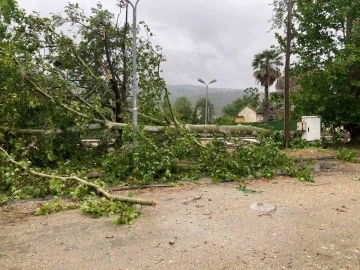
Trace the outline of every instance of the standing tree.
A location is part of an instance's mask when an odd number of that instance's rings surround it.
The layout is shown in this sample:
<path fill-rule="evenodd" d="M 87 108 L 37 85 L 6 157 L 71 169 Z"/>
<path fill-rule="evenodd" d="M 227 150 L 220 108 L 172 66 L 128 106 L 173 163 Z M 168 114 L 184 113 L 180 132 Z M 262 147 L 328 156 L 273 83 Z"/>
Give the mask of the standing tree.
<path fill-rule="evenodd" d="M 324 125 L 332 128 L 342 126 L 349 131 L 352 142 L 360 141 L 360 112 L 358 104 L 360 104 L 360 37 L 360 12 L 358 0 L 347 0 L 341 1 L 335 0 L 323 1 L 299 0 L 295 2 L 294 9 L 292 37 L 293 41 L 291 46 L 292 52 L 297 58 L 292 70 L 292 74 L 297 77 L 300 89 L 292 94 L 296 115 L 320 115 Z M 273 20 L 274 28 L 280 28 L 284 26 L 286 10 L 286 0 L 274 0 L 274 15 Z M 280 46 L 284 49 L 285 39 L 277 34 Z"/>
<path fill-rule="evenodd" d="M 275 83 L 275 88 L 279 94 L 284 94 L 285 86 L 285 76 L 282 76 L 278 78 L 276 84 Z M 289 80 L 289 88 L 291 94 L 291 92 L 295 92 L 301 89 L 298 83 L 298 78 L 294 77 L 290 77 Z"/>
<path fill-rule="evenodd" d="M 179 120 L 184 122 L 186 123 L 190 123 L 192 118 L 192 114 L 191 103 L 189 99 L 187 97 L 183 96 L 178 98 L 177 98 L 174 104 L 174 108 L 173 108 L 176 115 Z"/>
<path fill-rule="evenodd" d="M 206 101 L 206 99 L 204 98 L 200 98 L 196 103 L 195 108 L 193 112 L 193 123 L 202 124 L 206 123 L 205 122 Z M 210 101 L 208 99 L 208 124 L 211 124 L 213 116 L 214 116 L 214 104 Z"/>
<path fill-rule="evenodd" d="M 239 98 L 233 101 L 232 103 L 225 106 L 222 111 L 224 115 L 231 116 L 232 118 L 238 114 L 241 109 L 248 105 L 256 109 L 259 109 L 260 105 L 260 95 L 258 92 L 258 88 L 255 88 L 251 87 L 244 90 L 245 94 L 242 98 Z"/>
<path fill-rule="evenodd" d="M 254 70 L 254 76 L 257 82 L 264 86 L 265 95 L 264 100 L 264 120 L 267 121 L 269 113 L 269 87 L 274 84 L 274 83 L 281 75 L 280 67 L 283 65 L 282 58 L 277 50 L 271 49 L 269 50 L 265 50 L 262 52 L 255 55 L 253 61 L 252 65 Z"/>

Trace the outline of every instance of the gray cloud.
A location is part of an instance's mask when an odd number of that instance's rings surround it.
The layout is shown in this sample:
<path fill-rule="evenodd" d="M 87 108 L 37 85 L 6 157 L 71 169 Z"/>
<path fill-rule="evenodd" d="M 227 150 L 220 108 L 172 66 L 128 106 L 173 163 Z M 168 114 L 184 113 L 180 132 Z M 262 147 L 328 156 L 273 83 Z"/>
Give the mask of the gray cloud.
<path fill-rule="evenodd" d="M 276 43 L 273 33 L 267 33 L 270 27 L 268 21 L 271 16 L 272 9 L 270 5 L 271 0 L 147 0 L 141 0 L 138 5 L 138 19 L 146 22 L 154 33 L 153 42 L 162 46 L 167 59 L 163 66 L 164 76 L 168 83 L 177 84 L 196 84 L 198 76 L 208 81 L 214 78 L 218 79 L 217 86 L 222 87 L 244 88 L 255 85 L 251 64 L 253 55 Z M 46 0 L 18 0 L 20 6 L 30 11 L 36 10 L 46 14 L 50 12 L 60 12 L 69 0 L 50 1 Z M 87 11 L 98 2 L 97 0 L 81 0 L 69 2 L 77 2 Z M 115 6 L 115 0 L 101 1 L 105 7 L 114 10 Z"/>

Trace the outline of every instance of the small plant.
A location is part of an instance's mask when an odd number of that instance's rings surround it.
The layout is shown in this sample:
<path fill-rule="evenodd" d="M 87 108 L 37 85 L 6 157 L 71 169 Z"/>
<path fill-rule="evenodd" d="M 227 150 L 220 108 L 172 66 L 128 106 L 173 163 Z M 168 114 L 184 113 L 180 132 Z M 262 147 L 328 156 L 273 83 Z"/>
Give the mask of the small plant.
<path fill-rule="evenodd" d="M 114 215 L 113 224 L 130 224 L 138 217 L 140 213 L 131 206 L 125 203 L 117 201 L 110 201 L 104 198 L 99 200 L 95 200 L 89 199 L 83 202 L 81 209 L 83 213 L 92 215 L 95 219 L 101 217 L 105 215 L 112 216 Z"/>
<path fill-rule="evenodd" d="M 334 130 L 332 133 L 332 137 L 331 142 L 333 145 L 337 145 L 337 144 L 341 143 L 342 139 L 342 136 L 340 132 Z"/>
<path fill-rule="evenodd" d="M 311 171 L 308 167 L 303 167 L 299 168 L 295 171 L 294 176 L 298 179 L 303 182 L 314 182 L 314 180 Z"/>
<path fill-rule="evenodd" d="M 59 211 L 75 209 L 79 207 L 78 205 L 68 205 L 64 204 L 64 201 L 57 197 L 52 200 L 45 203 L 40 207 L 35 210 L 35 214 L 36 216 L 43 215 L 47 215 L 55 212 L 59 212 Z"/>
<path fill-rule="evenodd" d="M 291 148 L 296 149 L 302 149 L 312 146 L 310 143 L 305 140 L 301 138 L 293 138 L 290 143 Z"/>
<path fill-rule="evenodd" d="M 116 215 L 113 219 L 112 223 L 116 225 L 127 224 L 132 224 L 135 219 L 139 216 L 139 212 L 135 211 L 127 211 L 129 212 L 124 212 L 120 215 Z"/>
<path fill-rule="evenodd" d="M 338 151 L 336 155 L 336 159 L 354 163 L 357 162 L 356 155 L 356 153 L 354 151 L 347 149 L 344 148 L 339 151 Z"/>
<path fill-rule="evenodd" d="M 247 196 L 249 194 L 253 194 L 258 192 L 258 191 L 251 189 L 250 189 L 246 187 L 248 186 L 239 184 L 236 188 L 237 190 L 241 191 Z"/>

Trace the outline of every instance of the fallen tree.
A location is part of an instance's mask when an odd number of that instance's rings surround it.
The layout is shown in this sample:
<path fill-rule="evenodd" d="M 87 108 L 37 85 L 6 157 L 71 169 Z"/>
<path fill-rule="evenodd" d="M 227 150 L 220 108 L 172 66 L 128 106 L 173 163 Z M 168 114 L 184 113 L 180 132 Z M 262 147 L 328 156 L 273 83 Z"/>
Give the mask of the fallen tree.
<path fill-rule="evenodd" d="M 251 126 L 245 125 L 230 126 L 212 125 L 192 125 L 188 124 L 185 126 L 187 130 L 193 133 L 204 133 L 221 134 L 228 135 L 226 134 L 247 135 L 251 135 L 255 136 L 262 135 L 267 136 L 271 134 L 271 131 L 266 129 Z"/>
<path fill-rule="evenodd" d="M 269 130 L 248 126 L 186 125 L 178 121 L 169 101 L 169 94 L 161 74 L 160 64 L 165 60 L 160 47 L 152 45 L 149 38 L 153 35 L 144 23 L 139 25 L 146 37 L 139 38 L 137 51 L 139 88 L 137 108 L 130 108 L 131 85 L 129 63 L 133 51 L 128 45 L 132 39 L 126 18 L 122 27 L 117 15 L 105 10 L 99 3 L 88 18 L 78 5 L 69 3 L 64 12 L 46 19 L 37 14 L 28 15 L 17 7 L 1 8 L 5 3 L 0 3 L 0 11 L 9 14 L 0 14 L 1 33 L 0 45 L 0 146 L 5 155 L 0 158 L 0 202 L 12 199 L 26 199 L 46 195 L 69 194 L 81 186 L 89 187 L 108 200 L 134 204 L 155 205 L 154 201 L 114 195 L 102 187 L 112 183 L 142 186 L 158 181 L 164 182 L 182 179 L 196 179 L 201 175 L 208 175 L 215 179 L 237 179 L 262 168 L 253 166 L 250 172 L 242 168 L 241 159 L 244 155 L 229 155 L 224 143 L 217 141 L 217 136 L 240 135 L 267 136 L 271 134 Z M 96 149 L 85 149 L 80 142 L 86 138 L 100 138 L 101 142 Z M 139 112 L 139 128 L 136 134 L 132 132 L 131 113 L 135 109 Z M 195 135 L 211 133 L 214 138 L 211 143 L 202 146 Z M 94 171 L 104 176 L 94 182 L 84 179 L 84 175 Z M 58 30 L 71 24 L 72 34 L 64 34 Z M 128 8 L 119 1 L 120 10 Z M 245 168 L 253 165 L 246 160 Z M 111 152 L 109 141 L 113 142 Z M 9 162 L 15 166 L 6 166 Z M 271 168 L 278 165 L 271 163 Z M 263 160 L 258 164 L 265 165 Z"/>
<path fill-rule="evenodd" d="M 245 125 L 230 126 L 208 125 L 195 125 L 187 124 L 183 127 L 191 133 L 210 133 L 215 135 L 220 134 L 226 135 L 230 134 L 237 135 L 251 135 L 255 136 L 262 135 L 267 136 L 271 134 L 271 131 L 266 129 Z M 0 126 L 0 131 L 7 132 L 22 134 L 34 134 L 42 135 L 61 134 L 65 132 L 72 132 L 74 133 L 83 131 L 85 129 L 75 128 L 67 128 L 66 130 L 56 129 L 51 130 L 33 129 L 25 129 L 15 128 Z M 103 125 L 99 124 L 92 124 L 84 128 L 89 131 L 104 129 L 115 130 L 119 130 L 132 127 L 130 124 L 119 123 L 115 123 L 107 121 L 104 121 Z M 167 127 L 171 127 L 176 128 L 176 125 L 168 126 L 154 126 L 146 125 L 142 127 L 142 131 L 153 133 L 164 132 Z"/>

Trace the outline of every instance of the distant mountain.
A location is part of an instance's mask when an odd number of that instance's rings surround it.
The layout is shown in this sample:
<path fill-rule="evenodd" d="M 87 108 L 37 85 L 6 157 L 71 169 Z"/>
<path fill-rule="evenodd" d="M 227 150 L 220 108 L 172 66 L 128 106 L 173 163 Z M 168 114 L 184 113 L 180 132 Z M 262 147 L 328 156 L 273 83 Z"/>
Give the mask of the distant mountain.
<path fill-rule="evenodd" d="M 210 85 L 208 94 L 209 100 L 214 104 L 215 110 L 215 114 L 220 115 L 224 106 L 231 103 L 235 100 L 244 96 L 244 90 L 239 89 L 223 88 L 215 88 Z M 200 86 L 190 85 L 168 85 L 168 89 L 170 93 L 170 101 L 173 102 L 178 98 L 182 96 L 187 96 L 193 105 L 201 98 L 205 98 L 205 94 L 206 90 L 204 84 L 203 86 L 199 85 Z"/>

